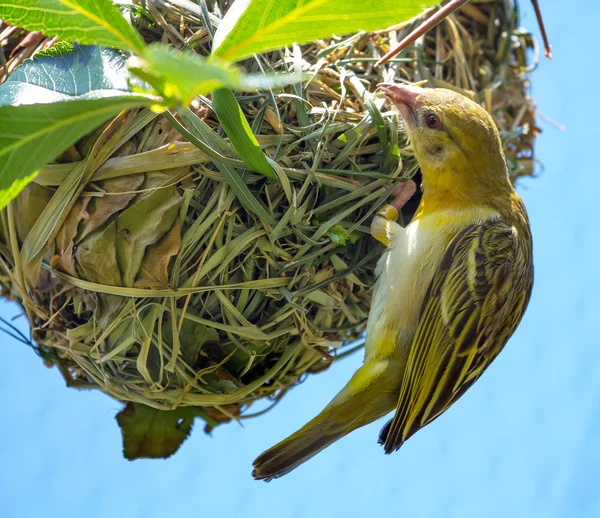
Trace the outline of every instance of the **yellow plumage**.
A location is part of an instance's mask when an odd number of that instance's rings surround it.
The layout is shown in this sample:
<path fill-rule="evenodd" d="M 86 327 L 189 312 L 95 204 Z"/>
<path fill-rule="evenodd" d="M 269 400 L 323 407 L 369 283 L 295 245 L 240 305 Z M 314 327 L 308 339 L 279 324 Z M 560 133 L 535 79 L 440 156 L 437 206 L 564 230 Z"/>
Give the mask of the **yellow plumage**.
<path fill-rule="evenodd" d="M 394 418 L 381 430 L 380 441 L 387 453 L 397 450 L 410 436 L 444 412 L 475 382 L 500 351 L 515 330 L 527 306 L 533 281 L 531 236 L 525 208 L 510 183 L 497 129 L 488 113 L 475 103 L 449 90 L 419 88 L 391 84 L 383 86 L 403 116 L 423 177 L 423 199 L 411 223 L 404 229 L 394 222 L 394 210 L 385 209 L 373 222 L 372 234 L 388 247 L 378 266 L 378 277 L 368 322 L 364 364 L 325 409 L 296 433 L 262 454 L 254 462 L 254 478 L 270 480 L 287 473 L 344 435 L 395 410 Z"/>

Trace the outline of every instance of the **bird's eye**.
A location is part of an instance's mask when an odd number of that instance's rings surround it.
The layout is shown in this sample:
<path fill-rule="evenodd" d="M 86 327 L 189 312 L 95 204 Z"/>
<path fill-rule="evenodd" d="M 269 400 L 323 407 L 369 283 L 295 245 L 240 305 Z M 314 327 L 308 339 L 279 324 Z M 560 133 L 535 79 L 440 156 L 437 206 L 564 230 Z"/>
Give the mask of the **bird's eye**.
<path fill-rule="evenodd" d="M 441 123 L 440 118 L 436 115 L 432 113 L 430 113 L 425 116 L 425 122 L 428 128 L 433 129 L 439 129 L 441 125 Z"/>

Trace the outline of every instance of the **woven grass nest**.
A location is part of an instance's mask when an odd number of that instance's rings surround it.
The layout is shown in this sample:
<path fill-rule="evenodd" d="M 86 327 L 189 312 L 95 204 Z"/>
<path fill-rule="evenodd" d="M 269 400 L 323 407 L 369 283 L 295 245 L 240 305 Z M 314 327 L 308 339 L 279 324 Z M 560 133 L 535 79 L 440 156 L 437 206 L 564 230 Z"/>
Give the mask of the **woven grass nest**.
<path fill-rule="evenodd" d="M 239 200 L 212 159 L 188 142 L 165 116 L 142 111 L 126 118 L 128 140 L 101 166 L 65 218 L 59 233 L 48 246 L 39 278 L 30 279 L 16 252 L 68 172 L 89 153 L 103 128 L 86 137 L 47 166 L 3 214 L 0 239 L 3 295 L 21 303 L 32 328 L 32 345 L 48 365 L 56 365 L 70 387 L 98 389 L 128 405 L 118 418 L 128 441 L 127 419 L 142 419 L 144 412 L 159 411 L 187 436 L 194 416 L 203 418 L 208 431 L 219 423 L 256 416 L 270 406 L 249 410 L 261 398 L 274 403 L 309 374 L 320 372 L 358 348 L 368 315 L 375 265 L 382 250 L 369 233 L 370 220 L 398 182 L 418 175 L 418 168 L 395 114 L 374 92 L 378 82 L 391 80 L 417 82 L 454 89 L 482 103 L 491 112 L 500 128 L 512 179 L 533 173 L 534 105 L 528 94 L 529 51 L 535 48 L 531 36 L 519 27 L 517 9 L 509 0 L 491 0 L 468 4 L 386 65 L 376 69 L 373 63 L 431 12 L 387 31 L 321 41 L 301 47 L 301 56 L 291 50 L 273 52 L 243 63 L 248 70 L 286 71 L 300 63 L 310 80 L 275 92 L 240 95 L 238 100 L 264 151 L 277 164 L 280 181 L 270 181 L 233 165 L 273 221 L 265 221 Z M 152 2 L 136 23 L 147 42 L 160 40 L 180 47 L 193 41 L 196 52 L 207 56 L 211 42 L 199 11 L 182 11 L 181 3 Z M 55 43 L 51 39 L 6 26 L 1 30 L 8 73 L 26 57 Z M 200 98 L 191 109 L 220 139 L 226 139 L 207 99 Z M 177 443 L 169 450 L 126 451 L 126 457 L 164 456 L 177 449 Z M 214 17 L 221 17 L 228 3 L 207 2 Z M 402 211 L 405 224 L 418 204 L 418 193 Z"/>

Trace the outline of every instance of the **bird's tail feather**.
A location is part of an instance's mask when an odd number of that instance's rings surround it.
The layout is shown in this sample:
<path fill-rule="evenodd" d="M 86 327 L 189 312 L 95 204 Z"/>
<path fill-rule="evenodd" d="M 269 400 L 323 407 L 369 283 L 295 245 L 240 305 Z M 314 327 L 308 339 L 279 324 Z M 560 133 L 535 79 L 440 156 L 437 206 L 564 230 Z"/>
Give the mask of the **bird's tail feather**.
<path fill-rule="evenodd" d="M 254 478 L 268 481 L 288 473 L 336 441 L 352 431 L 369 423 L 391 411 L 395 406 L 397 399 L 399 378 L 392 377 L 387 362 L 370 362 L 363 365 L 344 388 L 322 412 L 298 431 L 263 453 L 255 460 L 253 474 Z"/>
<path fill-rule="evenodd" d="M 288 473 L 330 445 L 348 432 L 328 435 L 323 435 L 318 427 L 310 427 L 312 420 L 308 425 L 273 447 L 260 455 L 253 463 L 254 469 L 252 474 L 254 478 L 269 481 L 274 478 L 278 478 Z"/>

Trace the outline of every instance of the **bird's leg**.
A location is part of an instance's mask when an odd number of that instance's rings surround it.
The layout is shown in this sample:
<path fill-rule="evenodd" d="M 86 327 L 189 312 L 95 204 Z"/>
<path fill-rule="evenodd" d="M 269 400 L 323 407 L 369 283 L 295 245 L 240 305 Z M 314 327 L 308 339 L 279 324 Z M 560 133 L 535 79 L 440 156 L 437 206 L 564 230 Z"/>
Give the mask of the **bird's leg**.
<path fill-rule="evenodd" d="M 402 229 L 396 222 L 400 210 L 413 195 L 416 191 L 416 185 L 414 181 L 408 180 L 397 185 L 392 192 L 393 199 L 391 203 L 382 207 L 374 218 L 371 224 L 371 233 L 375 239 L 387 246 L 390 244 L 391 236 L 393 233 Z"/>

